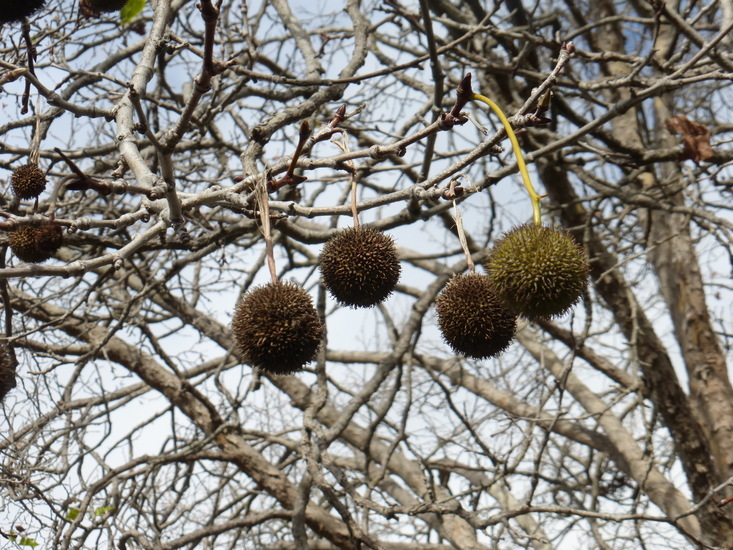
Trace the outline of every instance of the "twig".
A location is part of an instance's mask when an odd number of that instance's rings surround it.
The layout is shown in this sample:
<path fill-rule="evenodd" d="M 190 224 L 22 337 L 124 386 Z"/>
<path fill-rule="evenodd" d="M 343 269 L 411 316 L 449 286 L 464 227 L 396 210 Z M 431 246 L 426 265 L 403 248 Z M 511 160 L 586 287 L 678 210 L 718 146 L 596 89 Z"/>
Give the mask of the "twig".
<path fill-rule="evenodd" d="M 420 0 L 420 11 L 424 26 L 430 57 L 430 65 L 432 74 L 434 90 L 433 97 L 433 111 L 434 115 L 433 120 L 436 121 L 442 114 L 442 102 L 444 94 L 444 80 L 445 76 L 442 70 L 440 60 L 437 51 L 436 40 L 434 35 L 428 2 L 428 0 Z M 428 177 L 431 163 L 433 159 L 437 134 L 433 134 L 428 137 L 426 142 L 420 174 L 420 181 L 424 180 Z"/>
<path fill-rule="evenodd" d="M 36 56 L 36 50 L 30 35 L 30 26 L 27 18 L 24 18 L 21 27 L 22 36 L 26 45 L 27 55 L 27 63 L 29 73 L 35 76 L 34 63 Z M 26 114 L 28 110 L 31 85 L 30 81 L 26 78 L 24 92 L 22 96 L 22 101 L 21 114 Z"/>
<path fill-rule="evenodd" d="M 138 131 L 145 135 L 157 151 L 163 148 L 155 135 L 152 131 L 148 122 L 140 99 L 140 95 L 135 87 L 130 83 L 128 83 L 129 97 L 138 116 L 139 124 Z"/>
<path fill-rule="evenodd" d="M 309 137 L 304 147 L 304 151 L 310 151 L 313 146 L 318 142 L 324 141 L 330 139 L 335 133 L 344 131 L 338 127 L 345 121 L 361 112 L 365 106 L 365 104 L 361 105 L 351 113 L 346 114 L 346 104 L 340 106 L 329 123 L 329 124 L 323 127 Z"/>
<path fill-rule="evenodd" d="M 57 147 L 53 149 L 66 163 L 77 178 L 67 185 L 67 189 L 72 190 L 78 190 L 82 191 L 91 189 L 104 196 L 105 196 L 111 193 L 109 186 L 89 176 L 80 169 L 77 164 Z"/>
<path fill-rule="evenodd" d="M 169 207 L 169 222 L 180 235 L 182 240 L 187 242 L 190 238 L 183 225 L 184 221 L 180 200 L 177 194 L 172 155 L 176 146 L 181 140 L 188 129 L 195 110 L 204 94 L 211 89 L 211 79 L 225 70 L 226 66 L 213 62 L 213 50 L 215 37 L 216 25 L 219 15 L 220 0 L 215 8 L 211 0 L 202 0 L 197 6 L 201 12 L 205 24 L 204 41 L 204 54 L 201 71 L 195 79 L 192 93 L 176 125 L 166 133 L 165 137 L 156 147 L 161 168 L 161 174 L 166 184 L 166 197 Z"/>
<path fill-rule="evenodd" d="M 267 188 L 268 192 L 273 192 L 288 184 L 297 185 L 307 180 L 307 177 L 294 174 L 298 160 L 311 133 L 310 125 L 307 120 L 301 122 L 298 142 L 295 150 L 285 175 L 275 182 L 269 182 Z"/>

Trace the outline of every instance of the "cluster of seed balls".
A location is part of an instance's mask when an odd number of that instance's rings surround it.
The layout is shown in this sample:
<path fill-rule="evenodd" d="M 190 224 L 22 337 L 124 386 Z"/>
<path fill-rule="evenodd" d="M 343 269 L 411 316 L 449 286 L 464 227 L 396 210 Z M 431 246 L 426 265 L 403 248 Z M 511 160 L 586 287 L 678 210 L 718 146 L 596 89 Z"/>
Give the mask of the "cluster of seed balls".
<path fill-rule="evenodd" d="M 315 359 L 323 336 L 323 326 L 309 294 L 302 288 L 294 284 L 279 281 L 255 288 L 246 294 L 237 305 L 232 322 L 232 331 L 239 351 L 243 358 L 257 369 L 276 374 L 288 374 L 299 370 Z M 341 230 L 325 244 L 319 262 L 323 284 L 340 304 L 356 308 L 372 307 L 382 302 L 393 292 L 400 277 L 401 269 L 393 239 L 373 228 L 360 227 Z"/>
<path fill-rule="evenodd" d="M 507 348 L 513 340 L 518 316 L 533 320 L 549 319 L 566 313 L 578 302 L 587 285 L 589 267 L 583 250 L 567 232 L 535 224 L 528 224 L 513 228 L 497 241 L 485 266 L 487 274 L 468 273 L 455 275 L 448 283 L 436 300 L 436 305 L 439 327 L 446 342 L 457 352 L 473 358 L 482 359 L 497 356 Z"/>
<path fill-rule="evenodd" d="M 50 222 L 40 226 L 22 226 L 8 233 L 8 243 L 13 253 L 18 259 L 30 263 L 41 263 L 51 258 L 54 254 L 63 244 L 63 231 L 61 227 Z M 11 178 L 11 184 L 14 194 L 21 199 L 36 199 L 46 188 L 46 175 L 36 164 L 30 163 L 16 168 L 13 172 Z"/>
<path fill-rule="evenodd" d="M 487 274 L 470 273 L 454 275 L 435 301 L 439 326 L 445 341 L 458 353 L 480 359 L 498 356 L 513 341 L 518 315 L 533 320 L 548 319 L 564 314 L 577 303 L 586 288 L 589 270 L 584 251 L 567 232 L 534 224 L 515 227 L 497 241 L 485 266 Z M 239 351 L 248 363 L 263 371 L 278 374 L 288 374 L 302 369 L 305 364 L 315 359 L 322 338 L 323 326 L 309 295 L 303 288 L 291 283 L 277 282 L 254 288 L 237 304 L 231 328 Z M 372 307 L 380 303 L 392 293 L 400 277 L 401 269 L 393 239 L 372 228 L 351 228 L 339 232 L 326 243 L 320 257 L 320 267 L 323 284 L 340 304 L 356 308 Z"/>

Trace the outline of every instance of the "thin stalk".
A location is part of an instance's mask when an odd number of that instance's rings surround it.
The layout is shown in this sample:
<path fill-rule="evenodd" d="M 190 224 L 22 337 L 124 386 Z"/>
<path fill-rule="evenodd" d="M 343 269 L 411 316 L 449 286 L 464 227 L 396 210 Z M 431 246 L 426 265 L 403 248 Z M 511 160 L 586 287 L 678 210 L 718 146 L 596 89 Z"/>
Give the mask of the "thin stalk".
<path fill-rule="evenodd" d="M 530 196 L 532 203 L 534 224 L 541 225 L 541 218 L 540 197 L 536 192 L 532 183 L 516 136 L 508 119 L 498 105 L 488 98 L 478 93 L 473 93 L 472 99 L 483 102 L 489 106 L 495 114 L 499 117 L 510 140 L 517 160 L 518 167 L 522 177 L 525 186 Z"/>
<path fill-rule="evenodd" d="M 350 203 L 354 225 L 354 229 L 359 229 L 359 222 L 357 204 L 357 179 L 356 174 L 352 171 L 351 180 L 351 198 Z"/>
<path fill-rule="evenodd" d="M 258 198 L 260 218 L 262 226 L 262 230 L 266 245 L 266 253 L 267 263 L 273 284 L 278 281 L 274 256 L 274 247 L 272 237 L 269 209 L 269 196 L 267 192 L 266 184 L 262 185 L 258 185 L 260 193 Z"/>
<path fill-rule="evenodd" d="M 460 243 L 466 258 L 468 270 L 471 272 L 475 272 L 475 266 L 468 246 L 463 224 L 462 216 L 459 207 L 454 199 L 453 204 L 455 212 L 455 217 L 456 227 Z"/>

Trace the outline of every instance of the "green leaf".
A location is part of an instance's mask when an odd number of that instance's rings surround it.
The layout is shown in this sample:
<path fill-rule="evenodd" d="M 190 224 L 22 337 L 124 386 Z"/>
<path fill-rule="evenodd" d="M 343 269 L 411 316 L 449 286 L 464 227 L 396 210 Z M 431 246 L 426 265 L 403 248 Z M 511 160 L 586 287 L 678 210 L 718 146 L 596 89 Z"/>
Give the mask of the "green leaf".
<path fill-rule="evenodd" d="M 103 506 L 96 508 L 94 511 L 94 515 L 97 517 L 103 516 L 105 514 L 114 510 L 114 506 Z"/>
<path fill-rule="evenodd" d="M 40 545 L 33 538 L 25 537 L 21 537 L 20 541 L 18 543 L 19 546 L 25 546 L 34 547 Z"/>
<path fill-rule="evenodd" d="M 147 0 L 128 0 L 120 12 L 121 20 L 122 24 L 127 24 L 144 9 Z"/>
<path fill-rule="evenodd" d="M 79 509 L 70 507 L 66 515 L 65 519 L 69 521 L 74 521 L 77 517 L 79 513 Z"/>

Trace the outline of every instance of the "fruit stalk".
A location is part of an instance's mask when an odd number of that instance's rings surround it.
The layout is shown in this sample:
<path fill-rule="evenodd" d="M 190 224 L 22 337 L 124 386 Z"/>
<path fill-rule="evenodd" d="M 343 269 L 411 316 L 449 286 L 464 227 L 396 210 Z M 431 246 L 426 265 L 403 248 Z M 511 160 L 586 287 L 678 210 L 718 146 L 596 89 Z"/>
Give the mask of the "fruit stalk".
<path fill-rule="evenodd" d="M 465 255 L 469 272 L 475 272 L 475 265 L 469 249 L 465 234 L 461 212 L 455 200 L 453 202 L 455 216 L 456 228 L 461 246 Z"/>
<path fill-rule="evenodd" d="M 478 93 L 473 93 L 472 98 L 474 100 L 480 101 L 488 105 L 499 118 L 511 142 L 514 153 L 517 159 L 517 163 L 525 186 L 530 196 L 532 203 L 534 224 L 541 225 L 541 218 L 540 197 L 535 190 L 530 177 L 516 136 L 509 121 L 499 106 L 490 99 Z"/>
<path fill-rule="evenodd" d="M 269 209 L 269 194 L 268 196 L 266 185 L 258 185 L 259 194 L 258 199 L 259 213 L 262 226 L 262 230 L 266 245 L 266 253 L 267 263 L 273 284 L 278 282 L 274 257 L 274 246 L 272 236 Z"/>
<path fill-rule="evenodd" d="M 358 214 L 357 202 L 357 180 L 355 171 L 352 170 L 351 179 L 351 187 L 350 206 L 352 214 L 353 221 L 353 225 L 355 229 L 359 229 L 360 225 Z"/>

